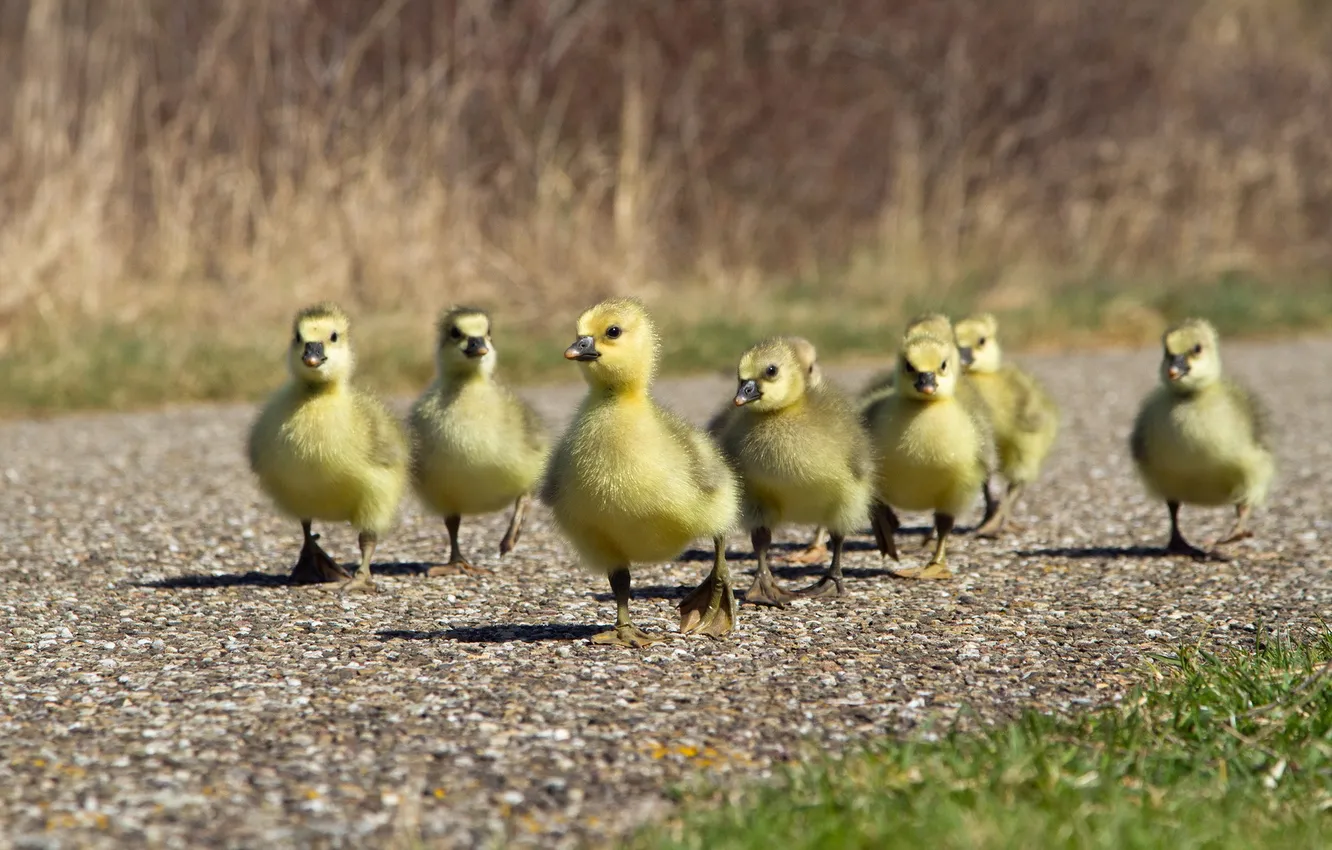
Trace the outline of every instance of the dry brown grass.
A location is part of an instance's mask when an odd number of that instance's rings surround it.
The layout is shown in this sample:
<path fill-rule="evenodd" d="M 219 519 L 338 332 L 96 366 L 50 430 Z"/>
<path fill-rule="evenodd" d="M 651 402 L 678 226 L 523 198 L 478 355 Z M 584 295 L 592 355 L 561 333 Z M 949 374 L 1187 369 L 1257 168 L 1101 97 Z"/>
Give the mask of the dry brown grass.
<path fill-rule="evenodd" d="M 1332 258 L 1332 12 L 1317 0 L 810 0 L 388 0 L 379 4 L 351 0 L 0 0 L 0 261 L 0 358 L 81 347 L 90 327 L 151 334 L 183 352 L 203 337 L 237 349 L 278 333 L 296 305 L 331 296 L 385 326 L 427 329 L 426 315 L 450 301 L 480 301 L 502 309 L 507 324 L 541 336 L 605 292 L 638 291 L 679 321 L 761 312 L 809 290 L 887 321 L 916 303 L 956 292 L 996 310 L 1023 311 L 1077 291 L 1089 281 L 1208 281 L 1228 272 L 1263 280 L 1318 280 Z"/>

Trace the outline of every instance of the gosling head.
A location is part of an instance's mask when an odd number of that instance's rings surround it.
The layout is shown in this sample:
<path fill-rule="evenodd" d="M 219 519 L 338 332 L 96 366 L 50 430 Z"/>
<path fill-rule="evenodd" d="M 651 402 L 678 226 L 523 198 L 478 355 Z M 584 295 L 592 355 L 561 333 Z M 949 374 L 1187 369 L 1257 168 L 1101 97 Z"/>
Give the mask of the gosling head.
<path fill-rule="evenodd" d="M 1221 366 L 1218 335 L 1212 325 L 1203 319 L 1188 319 L 1166 331 L 1162 338 L 1164 352 L 1160 370 L 1162 382 L 1173 391 L 1183 394 L 1192 393 L 1213 383 L 1221 377 Z"/>
<path fill-rule="evenodd" d="M 595 305 L 584 312 L 576 322 L 576 341 L 565 350 L 566 359 L 578 362 L 584 377 L 590 386 L 616 391 L 645 389 L 651 381 L 658 358 L 658 340 L 655 328 L 642 302 L 635 298 L 612 298 Z"/>
<path fill-rule="evenodd" d="M 803 362 L 796 344 L 790 339 L 777 338 L 758 343 L 743 354 L 737 370 L 738 388 L 733 402 L 737 406 L 749 406 L 756 411 L 765 412 L 780 410 L 798 402 L 804 395 L 809 384 L 809 366 Z"/>
<path fill-rule="evenodd" d="M 800 364 L 806 375 L 806 383 L 808 387 L 816 386 L 821 383 L 823 375 L 817 360 L 817 354 L 815 346 L 806 338 L 798 336 L 789 336 L 781 338 L 792 347 Z"/>
<path fill-rule="evenodd" d="M 896 383 L 899 392 L 904 396 L 921 400 L 931 400 L 953 397 L 961 365 L 956 346 L 950 341 L 927 334 L 917 333 L 906 340 L 900 353 Z"/>
<path fill-rule="evenodd" d="M 325 302 L 302 309 L 296 316 L 293 323 L 293 334 L 287 357 L 289 371 L 296 380 L 311 386 L 324 386 L 346 381 L 350 376 L 355 362 L 349 339 L 349 318 L 335 303 Z"/>
<path fill-rule="evenodd" d="M 967 372 L 992 373 L 998 371 L 1001 366 L 1001 351 L 997 335 L 997 320 L 992 314 L 982 313 L 966 317 L 957 323 L 955 330 L 956 339 L 962 364 Z"/>
<path fill-rule="evenodd" d="M 945 314 L 934 312 L 921 313 L 911 319 L 905 327 L 903 337 L 909 338 L 918 334 L 926 334 L 942 340 L 951 340 L 954 336 L 954 330 L 950 319 Z"/>
<path fill-rule="evenodd" d="M 437 368 L 442 376 L 462 376 L 476 374 L 488 375 L 494 371 L 497 354 L 491 338 L 491 326 L 489 314 L 479 309 L 458 306 L 451 308 L 442 314 L 438 323 L 438 344 L 436 354 Z"/>

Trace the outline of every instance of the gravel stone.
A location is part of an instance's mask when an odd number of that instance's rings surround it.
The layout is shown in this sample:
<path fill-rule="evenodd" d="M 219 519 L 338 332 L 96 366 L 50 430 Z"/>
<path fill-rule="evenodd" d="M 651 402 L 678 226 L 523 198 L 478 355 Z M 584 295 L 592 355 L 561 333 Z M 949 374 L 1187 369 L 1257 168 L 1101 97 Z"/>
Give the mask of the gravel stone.
<path fill-rule="evenodd" d="M 506 514 L 463 521 L 465 551 L 494 574 L 427 579 L 424 572 L 448 556 L 444 525 L 408 499 L 399 526 L 376 551 L 378 595 L 350 597 L 283 584 L 299 547 L 299 526 L 276 515 L 246 469 L 243 442 L 254 408 L 236 405 L 0 423 L 0 641 L 0 823 L 15 847 L 379 846 L 419 840 L 432 847 L 605 843 L 671 807 L 668 791 L 698 781 L 744 782 L 817 752 L 841 752 L 879 734 L 929 735 L 949 722 L 995 722 L 1028 708 L 1051 711 L 1095 706 L 1123 694 L 1146 657 L 1187 641 L 1251 646 L 1257 628 L 1304 636 L 1332 609 L 1332 561 L 1321 544 L 1332 535 L 1332 436 L 1331 340 L 1226 345 L 1228 367 L 1253 385 L 1273 408 L 1281 466 L 1269 505 L 1253 517 L 1257 538 L 1234 546 L 1230 564 L 1160 557 L 1167 534 L 1166 510 L 1143 495 L 1125 445 L 1138 400 L 1155 382 L 1156 350 L 1016 357 L 1046 382 L 1063 409 L 1064 427 L 1045 473 L 1014 514 L 1019 528 L 997 542 L 957 536 L 948 553 L 957 578 L 947 583 L 896 581 L 864 533 L 848 542 L 846 599 L 798 601 L 785 611 L 743 605 L 738 630 L 727 640 L 679 639 L 638 651 L 592 645 L 587 638 L 613 620 L 613 603 L 604 579 L 581 570 L 538 505 L 515 552 L 496 557 Z M 706 574 L 711 557 L 704 542 L 678 562 L 636 570 L 634 612 L 640 626 L 674 633 L 677 601 Z M 733 390 L 729 377 L 660 381 L 660 398 L 700 423 Z M 559 426 L 568 420 L 582 384 L 524 391 Z M 1185 533 L 1200 545 L 1228 528 L 1229 510 L 1184 508 Z M 316 525 L 333 557 L 355 563 L 355 533 L 345 526 Z M 919 562 L 926 516 L 907 514 L 903 562 Z M 748 544 L 736 534 L 730 548 L 741 592 L 754 568 Z M 777 567 L 780 580 L 804 585 L 821 567 Z M 857 387 L 870 370 L 828 369 L 831 378 Z M 809 528 L 778 531 L 782 545 L 804 545 Z"/>

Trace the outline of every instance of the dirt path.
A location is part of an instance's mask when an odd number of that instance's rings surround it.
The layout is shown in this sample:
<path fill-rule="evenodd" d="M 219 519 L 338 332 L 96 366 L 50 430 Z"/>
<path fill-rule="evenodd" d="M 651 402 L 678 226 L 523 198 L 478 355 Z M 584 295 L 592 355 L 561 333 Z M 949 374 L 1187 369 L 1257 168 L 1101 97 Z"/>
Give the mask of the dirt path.
<path fill-rule="evenodd" d="M 591 645 L 586 637 L 614 616 L 604 581 L 579 570 L 539 508 L 518 550 L 500 563 L 495 554 L 505 515 L 464 524 L 465 545 L 494 576 L 426 579 L 422 570 L 447 554 L 443 525 L 409 501 L 399 530 L 378 549 L 380 596 L 351 599 L 281 586 L 299 544 L 298 529 L 276 516 L 249 477 L 241 452 L 252 409 L 233 407 L 0 424 L 0 619 L 4 658 L 0 687 L 0 829 L 20 846 L 382 846 L 392 837 L 421 837 L 431 846 L 469 846 L 495 838 L 557 846 L 610 837 L 669 806 L 666 790 L 700 773 L 749 778 L 814 746 L 833 751 L 876 734 L 901 732 L 970 712 L 995 719 L 1029 706 L 1060 709 L 1102 701 L 1132 682 L 1132 665 L 1185 639 L 1243 644 L 1258 623 L 1300 633 L 1332 608 L 1327 502 L 1332 499 L 1332 341 L 1228 346 L 1227 364 L 1256 387 L 1274 409 L 1283 463 L 1272 500 L 1232 564 L 1199 564 L 1154 556 L 1167 534 L 1165 510 L 1144 497 L 1132 474 L 1125 441 L 1138 398 L 1154 382 L 1155 351 L 1022 359 L 1050 388 L 1065 410 L 1064 430 L 1045 476 L 1017 513 L 1024 530 L 996 543 L 962 538 L 950 549 L 957 580 L 916 584 L 887 577 L 867 536 L 854 541 L 846 600 L 801 602 L 782 612 L 745 606 L 732 640 L 673 640 L 638 653 Z M 635 613 L 642 626 L 674 631 L 674 603 L 708 568 L 703 555 L 636 572 Z M 700 422 L 731 390 L 730 380 L 663 381 L 660 397 Z M 529 393 L 561 425 L 582 391 L 579 385 Z M 1185 510 L 1186 530 L 1203 542 L 1226 528 L 1228 511 Z M 347 528 L 322 528 L 331 553 L 352 561 L 355 537 Z M 753 564 L 738 534 L 731 546 L 742 589 Z M 778 540 L 804 542 L 804 529 L 778 533 Z M 866 373 L 830 372 L 855 387 Z M 778 573 L 789 581 L 817 572 L 804 568 Z M 905 561 L 921 557 L 914 541 L 905 540 Z"/>

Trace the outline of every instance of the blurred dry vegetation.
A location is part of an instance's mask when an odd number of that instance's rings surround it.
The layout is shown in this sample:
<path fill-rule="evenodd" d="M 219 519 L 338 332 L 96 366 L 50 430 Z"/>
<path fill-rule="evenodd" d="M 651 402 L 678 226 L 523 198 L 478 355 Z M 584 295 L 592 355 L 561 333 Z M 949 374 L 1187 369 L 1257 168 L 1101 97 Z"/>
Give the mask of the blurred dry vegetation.
<path fill-rule="evenodd" d="M 362 363 L 385 388 L 407 389 L 430 373 L 429 316 L 454 300 L 495 307 L 510 367 L 538 374 L 580 307 L 609 292 L 636 292 L 650 299 L 668 326 L 712 335 L 696 365 L 723 366 L 762 329 L 804 329 L 831 355 L 882 350 L 904 314 L 925 306 L 984 307 L 1010 315 L 1013 337 L 1075 342 L 1082 334 L 1145 338 L 1172 312 L 1213 309 L 1237 329 L 1323 323 L 1332 298 L 1332 4 L 1316 0 L 119 0 L 0 0 L 0 386 L 0 408 L 31 409 L 252 394 L 274 383 L 290 313 L 308 300 L 338 298 L 362 318 Z"/>

